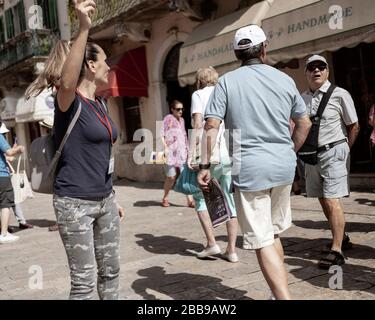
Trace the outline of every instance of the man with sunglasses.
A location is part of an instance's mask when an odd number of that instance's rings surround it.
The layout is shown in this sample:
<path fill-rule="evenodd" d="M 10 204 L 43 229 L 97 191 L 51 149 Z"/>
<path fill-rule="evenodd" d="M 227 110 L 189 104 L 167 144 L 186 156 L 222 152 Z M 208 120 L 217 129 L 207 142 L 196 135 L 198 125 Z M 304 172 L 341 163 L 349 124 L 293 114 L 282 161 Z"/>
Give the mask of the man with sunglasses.
<path fill-rule="evenodd" d="M 305 164 L 306 187 L 307 197 L 319 198 L 324 214 L 328 220 L 333 237 L 332 243 L 323 250 L 324 256 L 318 263 L 320 268 L 328 269 L 333 265 L 341 265 L 345 263 L 345 258 L 341 250 L 349 249 L 352 245 L 349 237 L 345 232 L 345 218 L 340 198 L 349 196 L 350 149 L 356 140 L 359 130 L 358 119 L 353 101 L 350 94 L 343 88 L 335 87 L 323 112 L 320 123 L 318 141 L 318 161 L 316 165 Z M 303 93 L 302 96 L 306 104 L 310 116 L 314 116 L 324 95 L 330 87 L 328 63 L 324 57 L 319 55 L 313 55 L 306 60 L 305 73 L 310 90 Z"/>

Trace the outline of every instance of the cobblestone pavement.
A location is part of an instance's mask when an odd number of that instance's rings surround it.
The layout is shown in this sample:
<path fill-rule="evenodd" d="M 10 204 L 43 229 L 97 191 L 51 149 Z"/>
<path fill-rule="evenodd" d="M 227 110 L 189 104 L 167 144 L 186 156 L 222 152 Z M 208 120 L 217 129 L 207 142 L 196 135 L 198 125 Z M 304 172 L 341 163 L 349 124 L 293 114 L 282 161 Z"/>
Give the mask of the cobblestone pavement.
<path fill-rule="evenodd" d="M 161 184 L 147 184 L 135 183 L 121 180 L 115 187 L 119 201 L 125 206 L 127 215 L 121 230 L 121 299 L 267 299 L 270 293 L 259 269 L 254 251 L 242 250 L 242 238 L 239 233 L 237 244 L 240 262 L 232 264 L 218 256 L 205 260 L 198 260 L 195 256 L 195 252 L 203 249 L 204 235 L 194 210 L 186 207 L 186 201 L 183 195 L 172 192 L 170 198 L 172 206 L 168 208 L 162 208 L 159 203 L 162 196 Z M 347 229 L 354 243 L 354 248 L 346 252 L 347 258 L 346 263 L 343 267 L 343 290 L 331 290 L 328 283 L 338 284 L 332 276 L 338 276 L 317 268 L 316 263 L 321 254 L 320 249 L 331 240 L 327 223 L 317 201 L 300 196 L 292 196 L 294 226 L 284 233 L 282 239 L 284 245 L 291 292 L 295 299 L 375 299 L 375 193 L 353 192 L 350 197 L 343 200 L 347 222 Z M 69 275 L 66 257 L 58 232 L 49 232 L 47 227 L 55 223 L 51 197 L 39 194 L 22 205 L 26 216 L 37 228 L 19 231 L 20 241 L 11 244 L 0 245 L 0 299 L 67 299 L 69 291 Z M 226 231 L 224 226 L 220 226 L 215 232 L 219 244 L 224 252 L 226 243 Z M 43 289 L 35 288 L 34 277 L 38 270 L 43 272 Z M 17 225 L 13 218 L 10 225 Z"/>

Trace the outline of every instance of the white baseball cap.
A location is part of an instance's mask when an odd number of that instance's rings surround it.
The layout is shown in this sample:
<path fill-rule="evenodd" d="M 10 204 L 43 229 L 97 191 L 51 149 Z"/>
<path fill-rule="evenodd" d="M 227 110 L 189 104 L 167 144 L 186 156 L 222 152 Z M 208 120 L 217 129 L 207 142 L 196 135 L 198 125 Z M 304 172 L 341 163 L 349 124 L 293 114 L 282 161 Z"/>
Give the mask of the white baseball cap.
<path fill-rule="evenodd" d="M 313 62 L 318 61 L 322 62 L 326 64 L 328 67 L 328 63 L 324 56 L 318 55 L 313 55 L 309 57 L 306 61 L 305 67 L 306 66 L 307 68 L 307 65 Z"/>
<path fill-rule="evenodd" d="M 255 25 L 250 25 L 245 27 L 241 28 L 236 32 L 233 43 L 234 49 L 235 50 L 244 50 L 254 46 L 258 45 L 263 42 L 266 41 L 266 36 L 264 32 L 259 26 Z M 241 40 L 250 40 L 251 42 L 247 44 L 242 45 L 238 45 Z"/>
<path fill-rule="evenodd" d="M 0 130 L 0 134 L 4 134 L 10 132 L 7 128 L 5 124 L 2 122 L 1 125 Z"/>

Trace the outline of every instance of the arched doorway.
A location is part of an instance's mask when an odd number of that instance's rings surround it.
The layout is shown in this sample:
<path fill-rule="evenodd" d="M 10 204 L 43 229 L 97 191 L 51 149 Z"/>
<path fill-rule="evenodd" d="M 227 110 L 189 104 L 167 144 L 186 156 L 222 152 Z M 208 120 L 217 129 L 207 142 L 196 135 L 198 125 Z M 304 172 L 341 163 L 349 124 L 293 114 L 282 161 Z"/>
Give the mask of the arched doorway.
<path fill-rule="evenodd" d="M 184 112 L 183 116 L 185 121 L 185 126 L 187 130 L 191 128 L 190 107 L 191 109 L 191 96 L 196 87 L 192 86 L 180 87 L 178 80 L 178 65 L 179 61 L 180 49 L 183 43 L 179 43 L 172 48 L 169 52 L 165 60 L 163 68 L 163 83 L 166 85 L 167 91 L 166 101 L 167 99 L 168 104 L 174 100 L 178 100 L 183 103 L 184 107 Z"/>

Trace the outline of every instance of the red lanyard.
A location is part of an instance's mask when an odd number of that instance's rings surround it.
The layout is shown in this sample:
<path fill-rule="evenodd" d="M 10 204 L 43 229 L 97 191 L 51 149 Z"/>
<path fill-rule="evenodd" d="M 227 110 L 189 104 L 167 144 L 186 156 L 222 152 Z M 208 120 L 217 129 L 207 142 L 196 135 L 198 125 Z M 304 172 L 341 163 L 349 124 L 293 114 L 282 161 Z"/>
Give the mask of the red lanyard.
<path fill-rule="evenodd" d="M 88 104 L 95 113 L 98 118 L 103 125 L 105 126 L 109 133 L 112 145 L 114 144 L 113 139 L 113 134 L 112 127 L 109 121 L 107 116 L 106 116 L 105 112 L 102 111 L 102 109 L 100 106 L 100 102 L 97 102 L 96 97 L 95 99 L 95 103 L 99 109 L 99 110 L 103 112 L 103 113 L 103 117 L 101 116 L 88 100 L 88 99 L 83 96 L 78 90 L 76 90 L 78 95 Z"/>

